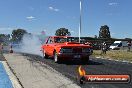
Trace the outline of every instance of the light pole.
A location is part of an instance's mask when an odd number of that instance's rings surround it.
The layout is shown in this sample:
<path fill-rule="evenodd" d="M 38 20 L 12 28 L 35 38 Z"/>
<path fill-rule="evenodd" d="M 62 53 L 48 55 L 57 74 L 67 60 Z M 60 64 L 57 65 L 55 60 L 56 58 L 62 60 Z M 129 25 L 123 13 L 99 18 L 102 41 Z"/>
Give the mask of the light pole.
<path fill-rule="evenodd" d="M 81 17 L 82 13 L 82 0 L 80 0 L 80 16 L 79 29 L 79 42 L 80 44 L 80 39 L 82 27 L 82 21 L 81 23 L 82 19 L 82 15 Z"/>

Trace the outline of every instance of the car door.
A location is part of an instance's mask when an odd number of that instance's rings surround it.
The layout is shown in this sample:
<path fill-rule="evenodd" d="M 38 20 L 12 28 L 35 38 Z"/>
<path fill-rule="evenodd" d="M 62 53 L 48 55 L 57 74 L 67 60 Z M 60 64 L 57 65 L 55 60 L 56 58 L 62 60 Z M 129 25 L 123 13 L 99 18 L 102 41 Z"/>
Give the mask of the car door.
<path fill-rule="evenodd" d="M 53 41 L 51 37 L 50 37 L 45 45 L 45 50 L 46 54 L 49 54 L 47 55 L 52 56 L 53 52 L 54 48 L 53 50 L 54 46 L 53 48 Z"/>

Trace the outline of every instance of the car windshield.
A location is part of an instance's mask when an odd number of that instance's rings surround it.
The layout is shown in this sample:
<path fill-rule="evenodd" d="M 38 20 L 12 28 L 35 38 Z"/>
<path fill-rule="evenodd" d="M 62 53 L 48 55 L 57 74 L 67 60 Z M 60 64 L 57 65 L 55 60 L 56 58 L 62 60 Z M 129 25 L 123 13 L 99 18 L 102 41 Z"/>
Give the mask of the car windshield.
<path fill-rule="evenodd" d="M 115 46 L 119 45 L 119 43 L 114 43 L 110 46 Z"/>
<path fill-rule="evenodd" d="M 59 43 L 70 42 L 77 42 L 77 40 L 73 37 L 65 37 L 67 38 L 62 37 L 58 37 L 56 38 L 55 39 L 55 43 Z"/>

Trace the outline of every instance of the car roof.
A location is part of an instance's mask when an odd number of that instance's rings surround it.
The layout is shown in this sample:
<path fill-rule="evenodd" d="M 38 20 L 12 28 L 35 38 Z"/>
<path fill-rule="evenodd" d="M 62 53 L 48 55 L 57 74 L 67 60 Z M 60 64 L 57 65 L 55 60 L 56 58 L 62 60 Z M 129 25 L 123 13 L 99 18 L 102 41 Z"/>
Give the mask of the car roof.
<path fill-rule="evenodd" d="M 116 41 L 113 43 L 121 43 L 121 41 Z"/>
<path fill-rule="evenodd" d="M 64 38 L 69 38 L 67 37 L 72 38 L 71 36 L 49 36 L 53 38 L 59 38 L 57 37 Z"/>

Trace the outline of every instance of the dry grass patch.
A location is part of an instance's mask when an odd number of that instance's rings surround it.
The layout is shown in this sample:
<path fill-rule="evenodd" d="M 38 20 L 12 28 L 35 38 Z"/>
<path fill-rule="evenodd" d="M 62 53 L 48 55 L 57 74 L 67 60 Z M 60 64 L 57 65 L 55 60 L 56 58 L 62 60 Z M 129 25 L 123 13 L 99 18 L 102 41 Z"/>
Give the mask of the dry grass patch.
<path fill-rule="evenodd" d="M 107 51 L 106 54 L 101 54 L 101 50 L 94 50 L 93 55 L 93 56 L 98 57 L 107 58 L 119 60 L 124 60 L 131 61 L 132 63 L 132 52 L 128 52 L 123 50 L 115 50 Z"/>

